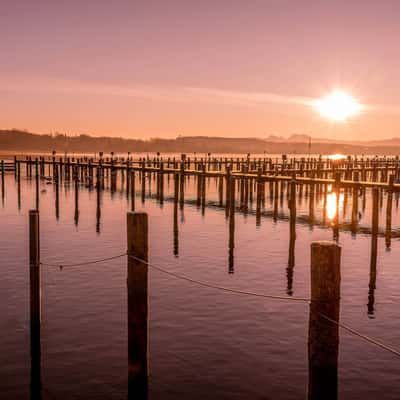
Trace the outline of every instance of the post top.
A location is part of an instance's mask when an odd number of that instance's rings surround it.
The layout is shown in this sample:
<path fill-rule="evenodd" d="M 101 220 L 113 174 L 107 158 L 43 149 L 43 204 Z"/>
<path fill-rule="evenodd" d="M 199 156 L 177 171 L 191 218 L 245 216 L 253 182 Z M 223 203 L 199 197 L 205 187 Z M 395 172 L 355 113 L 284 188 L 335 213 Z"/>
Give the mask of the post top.
<path fill-rule="evenodd" d="M 336 247 L 340 248 L 340 247 L 336 242 L 327 240 L 322 240 L 320 241 L 313 241 L 311 244 L 312 247 Z"/>
<path fill-rule="evenodd" d="M 37 214 L 40 212 L 36 209 L 33 209 L 29 210 L 29 215 Z"/>

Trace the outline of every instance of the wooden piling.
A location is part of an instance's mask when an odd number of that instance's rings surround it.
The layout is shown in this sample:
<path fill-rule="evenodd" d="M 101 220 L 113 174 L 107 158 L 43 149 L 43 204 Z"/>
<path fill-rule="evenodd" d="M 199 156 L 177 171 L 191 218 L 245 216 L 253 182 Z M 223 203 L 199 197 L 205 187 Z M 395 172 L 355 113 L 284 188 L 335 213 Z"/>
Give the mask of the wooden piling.
<path fill-rule="evenodd" d="M 175 257 L 178 257 L 179 253 L 179 246 L 178 225 L 178 207 L 179 185 L 179 174 L 175 172 L 174 177 L 174 218 L 173 223 L 174 221 L 173 228 L 173 253 Z"/>
<path fill-rule="evenodd" d="M 75 226 L 78 226 L 79 220 L 79 189 L 77 176 L 74 181 L 75 207 L 74 218 L 74 222 Z"/>
<path fill-rule="evenodd" d="M 4 162 L 2 159 L 1 164 L 1 186 L 2 200 L 2 204 L 4 207 L 5 191 L 5 179 L 4 174 L 5 176 L 5 169 Z"/>
<path fill-rule="evenodd" d="M 147 399 L 148 377 L 148 267 L 147 263 L 148 259 L 148 217 L 146 213 L 130 212 L 127 215 L 127 233 L 128 255 L 127 279 L 128 301 L 128 398 L 143 399 Z"/>
<path fill-rule="evenodd" d="M 389 188 L 387 192 L 387 196 L 386 217 L 386 221 L 385 240 L 386 248 L 390 250 L 391 240 L 392 218 L 392 214 L 393 192 L 393 187 L 395 176 L 390 174 L 389 179 Z"/>
<path fill-rule="evenodd" d="M 36 395 L 32 398 L 40 398 L 41 386 L 41 290 L 40 267 L 40 240 L 39 217 L 39 210 L 29 210 L 29 256 L 30 262 L 29 266 L 30 276 L 30 343 L 31 365 L 31 393 Z"/>
<path fill-rule="evenodd" d="M 228 271 L 232 274 L 234 271 L 234 244 L 235 222 L 235 178 L 231 176 L 229 186 L 230 194 L 229 205 L 230 209 L 229 214 L 229 261 Z"/>
<path fill-rule="evenodd" d="M 131 194 L 130 192 L 131 202 L 131 210 L 132 212 L 135 211 L 135 190 L 136 192 L 135 185 L 135 171 L 132 170 L 131 172 L 130 179 L 130 188 Z"/>
<path fill-rule="evenodd" d="M 287 294 L 291 296 L 293 293 L 292 285 L 293 287 L 293 276 L 295 261 L 295 252 L 296 230 L 296 184 L 294 180 L 290 184 L 290 190 L 289 205 L 290 217 L 289 222 L 290 228 L 289 249 L 288 256 L 287 279 Z"/>
<path fill-rule="evenodd" d="M 372 190 L 372 229 L 371 242 L 370 265 L 369 288 L 368 295 L 367 312 L 369 317 L 372 318 L 374 317 L 374 294 L 376 287 L 377 263 L 377 245 L 378 239 L 379 217 L 379 190 L 376 186 Z"/>
<path fill-rule="evenodd" d="M 340 266 L 341 248 L 335 242 L 321 241 L 311 243 L 311 297 L 309 321 L 309 333 L 308 348 L 309 370 L 308 400 L 337 400 L 339 327 L 335 322 L 339 322 L 340 300 Z"/>

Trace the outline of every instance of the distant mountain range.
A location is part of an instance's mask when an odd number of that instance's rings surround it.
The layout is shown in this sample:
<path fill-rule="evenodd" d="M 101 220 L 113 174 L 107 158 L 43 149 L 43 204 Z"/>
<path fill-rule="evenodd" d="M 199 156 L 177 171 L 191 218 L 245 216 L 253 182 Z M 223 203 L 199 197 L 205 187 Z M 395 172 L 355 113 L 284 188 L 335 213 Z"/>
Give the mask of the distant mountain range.
<path fill-rule="evenodd" d="M 350 140 L 334 139 L 313 137 L 303 134 L 294 134 L 287 138 L 274 135 L 271 135 L 263 139 L 268 142 L 278 142 L 301 143 L 309 143 L 311 138 L 311 143 L 329 143 L 344 144 L 360 146 L 400 146 L 400 138 L 393 138 L 377 140 L 362 141 L 358 140 Z"/>
<path fill-rule="evenodd" d="M 0 130 L 0 152 L 50 152 L 54 150 L 60 153 L 88 153 L 101 152 L 108 153 L 112 151 L 116 153 L 136 152 L 205 153 L 223 153 L 280 154 L 284 153 L 297 154 L 330 154 L 334 153 L 351 154 L 387 154 L 393 155 L 400 154 L 400 138 L 394 138 L 382 140 L 364 141 L 350 141 L 315 138 L 305 135 L 295 134 L 287 138 L 272 135 L 262 139 L 258 138 L 239 138 L 196 136 L 179 136 L 174 139 L 150 139 L 146 140 L 108 137 L 96 137 L 87 135 L 69 136 L 63 134 L 41 135 L 19 130 Z"/>

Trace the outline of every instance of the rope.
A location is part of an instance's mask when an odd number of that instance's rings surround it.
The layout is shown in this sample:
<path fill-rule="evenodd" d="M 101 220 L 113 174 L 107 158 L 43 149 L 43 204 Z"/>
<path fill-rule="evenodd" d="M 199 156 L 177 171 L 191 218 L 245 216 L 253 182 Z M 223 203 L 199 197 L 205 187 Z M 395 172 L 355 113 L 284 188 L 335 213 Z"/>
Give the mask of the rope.
<path fill-rule="evenodd" d="M 82 266 L 99 263 L 116 259 L 127 255 L 126 251 L 124 253 L 109 257 L 101 259 L 88 261 L 87 262 L 71 264 L 56 264 L 46 263 L 40 262 L 41 265 L 51 267 L 56 267 L 62 269 L 65 267 L 75 267 Z"/>
<path fill-rule="evenodd" d="M 212 288 L 229 292 L 236 294 L 247 295 L 268 298 L 272 299 L 289 300 L 310 302 L 310 299 L 305 298 L 293 297 L 282 296 L 268 295 L 250 292 L 246 292 L 233 289 L 226 288 L 198 281 L 166 270 L 160 267 L 150 263 L 144 260 L 132 255 L 128 255 L 128 256 L 138 261 L 145 263 L 150 267 L 164 273 L 172 276 L 176 278 L 188 281 L 204 287 Z M 352 328 L 346 325 L 332 319 L 323 314 L 320 313 L 321 316 L 328 321 L 337 325 L 341 328 L 358 337 L 387 351 L 388 351 L 395 355 L 400 357 L 400 352 L 366 335 L 360 333 L 356 331 Z"/>
<path fill-rule="evenodd" d="M 224 287 L 211 284 L 195 280 L 191 278 L 171 272 L 167 270 L 155 265 L 135 256 L 127 254 L 129 257 L 143 263 L 147 264 L 148 266 L 161 272 L 179 279 L 187 281 L 204 287 L 211 288 L 224 291 L 235 294 L 267 298 L 271 299 L 288 300 L 308 302 L 311 300 L 307 298 L 295 297 L 281 296 L 265 294 L 243 291 L 238 290 Z"/>
<path fill-rule="evenodd" d="M 135 260 L 146 264 L 151 268 L 163 273 L 181 280 L 184 280 L 196 284 L 200 286 L 219 290 L 234 294 L 281 300 L 287 300 L 307 302 L 312 301 L 308 298 L 283 296 L 264 294 L 238 290 L 199 281 L 173 272 L 167 270 L 161 267 L 140 258 L 124 252 L 124 253 L 114 256 L 97 260 L 94 260 L 82 263 L 70 264 L 61 264 L 39 263 L 44 266 L 57 267 L 61 269 L 64 267 L 72 267 L 88 265 L 116 259 L 127 255 L 129 257 Z M 321 317 L 334 324 L 357 337 L 358 337 L 366 341 L 399 357 L 400 357 L 400 351 L 399 351 L 376 340 L 368 336 L 358 332 L 352 328 L 344 324 L 334 320 L 325 315 L 320 313 Z"/>
<path fill-rule="evenodd" d="M 356 331 L 352 328 L 344 324 L 334 320 L 330 318 L 325 315 L 320 313 L 320 314 L 323 318 L 336 325 L 350 333 L 374 345 L 392 353 L 393 354 L 399 357 L 400 357 L 400 351 L 399 351 L 380 342 L 366 335 L 360 333 Z"/>

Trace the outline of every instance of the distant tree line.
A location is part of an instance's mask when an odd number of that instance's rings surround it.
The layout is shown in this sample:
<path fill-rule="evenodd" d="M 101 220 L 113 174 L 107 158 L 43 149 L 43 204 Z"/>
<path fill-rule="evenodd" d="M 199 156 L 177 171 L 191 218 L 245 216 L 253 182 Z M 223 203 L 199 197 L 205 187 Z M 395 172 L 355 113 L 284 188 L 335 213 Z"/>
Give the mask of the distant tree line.
<path fill-rule="evenodd" d="M 15 151 L 50 152 L 54 150 L 60 153 L 91 153 L 98 152 L 111 153 L 142 152 L 205 153 L 223 153 L 280 154 L 284 153 L 299 154 L 306 154 L 310 152 L 314 154 L 330 154 L 334 153 L 351 154 L 400 154 L 400 146 L 368 146 L 338 143 L 313 143 L 309 148 L 309 143 L 279 142 L 269 142 L 265 140 L 256 138 L 237 138 L 194 136 L 182 136 L 172 139 L 166 139 L 154 138 L 146 140 L 106 137 L 96 137 L 88 135 L 70 136 L 58 133 L 52 134 L 35 134 L 19 130 L 0 130 L 0 151 Z"/>

